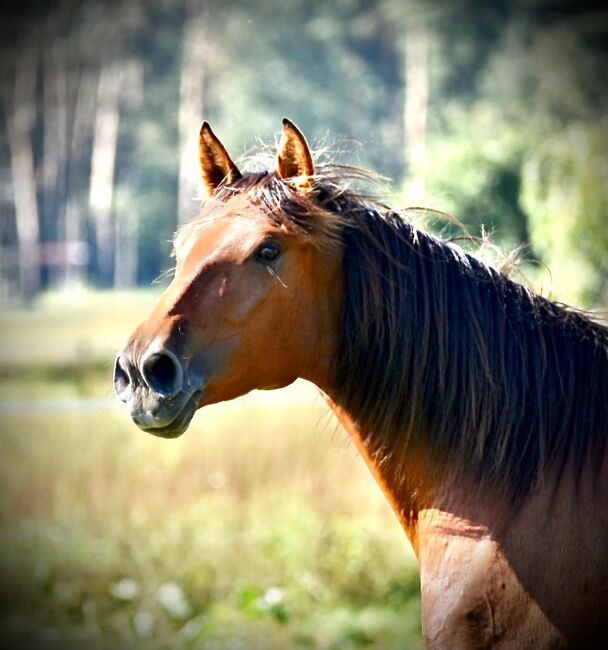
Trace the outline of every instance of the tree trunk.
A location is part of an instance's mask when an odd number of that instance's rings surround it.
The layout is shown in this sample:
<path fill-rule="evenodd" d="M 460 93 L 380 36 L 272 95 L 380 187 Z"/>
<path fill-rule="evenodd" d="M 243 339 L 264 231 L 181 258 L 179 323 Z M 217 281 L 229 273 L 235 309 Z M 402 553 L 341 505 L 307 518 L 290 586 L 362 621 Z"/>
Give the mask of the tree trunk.
<path fill-rule="evenodd" d="M 104 64 L 101 69 L 97 88 L 97 105 L 91 161 L 91 177 L 89 191 L 89 208 L 94 224 L 96 237 L 97 273 L 99 284 L 106 287 L 111 286 L 113 278 L 114 240 L 114 226 L 112 218 L 112 207 L 115 165 L 119 122 L 119 103 L 122 79 L 122 67 L 118 64 Z"/>
<path fill-rule="evenodd" d="M 65 217 L 65 181 L 68 147 L 67 143 L 68 137 L 68 85 L 65 47 L 60 38 L 56 38 L 45 54 L 43 65 L 43 99 L 44 103 L 43 120 L 43 141 L 41 203 L 41 220 L 46 238 L 58 242 L 64 239 Z M 54 266 L 49 269 L 50 284 L 59 284 L 62 269 L 58 266 Z"/>
<path fill-rule="evenodd" d="M 114 282 L 114 286 L 118 288 L 127 288 L 136 286 L 137 282 L 138 258 L 138 244 L 139 222 L 138 215 L 134 213 L 132 214 L 126 214 L 117 219 L 116 226 L 116 256 Z"/>
<path fill-rule="evenodd" d="M 429 33 L 423 26 L 410 29 L 406 32 L 405 51 L 405 94 L 404 117 L 405 150 L 406 172 L 408 179 L 408 198 L 415 201 L 424 195 L 424 181 L 422 176 L 416 173 L 424 163 L 426 155 L 426 131 L 429 95 Z"/>
<path fill-rule="evenodd" d="M 127 288 L 136 286 L 137 282 L 138 262 L 138 250 L 139 216 L 136 211 L 132 211 L 132 204 L 122 205 L 124 202 L 118 201 L 115 210 L 115 222 L 116 226 L 115 247 L 114 286 L 120 288 Z M 127 110 L 137 109 L 143 101 L 143 70 L 140 62 L 135 59 L 123 62 L 123 85 L 121 93 L 121 104 Z M 129 187 L 137 184 L 138 172 L 126 176 L 122 194 L 129 191 Z"/>
<path fill-rule="evenodd" d="M 95 112 L 96 95 L 94 78 L 86 72 L 82 71 L 79 78 L 73 115 L 68 159 L 66 173 L 66 190 L 65 223 L 64 237 L 68 246 L 75 246 L 80 241 L 83 252 L 82 259 L 70 260 L 66 255 L 65 280 L 67 284 L 81 284 L 85 278 L 87 255 L 84 221 L 87 182 L 83 170 L 84 165 L 83 150 L 92 131 Z"/>
<path fill-rule="evenodd" d="M 36 190 L 36 182 L 32 144 L 32 131 L 35 115 L 35 99 L 37 58 L 34 51 L 20 53 L 16 62 L 12 105 L 8 110 L 7 127 L 14 198 L 16 226 L 18 245 L 20 294 L 26 299 L 32 298 L 39 290 L 41 282 L 40 267 L 40 229 Z"/>
<path fill-rule="evenodd" d="M 197 148 L 198 144 L 198 130 L 202 121 L 204 85 L 204 72 L 206 45 L 204 13 L 192 2 L 186 1 L 186 12 L 182 48 L 182 60 L 180 82 L 180 97 L 178 117 L 180 152 L 178 184 L 178 223 L 182 224 L 190 220 L 196 212 L 196 198 L 199 179 Z"/>
<path fill-rule="evenodd" d="M 17 295 L 19 291 L 17 244 L 15 240 L 13 214 L 14 206 L 9 203 L 7 189 L 11 183 L 11 174 L 8 166 L 0 166 L 0 194 L 7 194 L 7 199 L 0 195 L 0 304 L 4 304 Z M 3 133 L 0 137 L 0 147 L 4 148 Z M 3 159 L 5 151 L 0 151 Z"/>

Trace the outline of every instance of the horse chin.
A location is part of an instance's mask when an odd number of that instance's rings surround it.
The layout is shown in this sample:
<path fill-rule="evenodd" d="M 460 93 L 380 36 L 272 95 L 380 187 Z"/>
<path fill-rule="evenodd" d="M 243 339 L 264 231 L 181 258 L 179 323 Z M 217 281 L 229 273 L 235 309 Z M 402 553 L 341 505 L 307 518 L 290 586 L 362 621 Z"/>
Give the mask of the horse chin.
<path fill-rule="evenodd" d="M 167 439 L 171 439 L 179 437 L 187 430 L 196 411 L 197 410 L 202 391 L 195 391 L 184 404 L 173 420 L 168 423 L 157 426 L 147 426 L 134 419 L 134 421 L 142 430 L 155 436 Z"/>

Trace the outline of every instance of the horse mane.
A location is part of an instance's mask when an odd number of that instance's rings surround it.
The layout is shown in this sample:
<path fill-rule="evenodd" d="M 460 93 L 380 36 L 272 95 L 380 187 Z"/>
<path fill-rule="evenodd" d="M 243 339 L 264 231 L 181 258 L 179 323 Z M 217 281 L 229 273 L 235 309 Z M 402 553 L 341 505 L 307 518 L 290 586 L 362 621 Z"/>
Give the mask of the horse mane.
<path fill-rule="evenodd" d="M 402 215 L 349 187 L 349 181 L 372 176 L 355 168 L 329 165 L 320 167 L 314 179 L 314 191 L 304 195 L 269 172 L 254 172 L 218 192 L 218 200 L 225 200 L 235 192 L 248 192 L 270 218 L 290 227 L 320 246 L 340 246 L 344 256 L 344 293 L 336 366 L 337 402 L 356 417 L 372 457 L 399 478 L 409 455 L 421 450 L 428 459 L 424 473 L 454 482 L 465 476 L 472 477 L 482 490 L 489 488 L 518 504 L 544 477 L 546 470 L 556 468 L 558 478 L 567 464 L 572 462 L 577 482 L 590 459 L 597 479 L 608 438 L 608 329 L 578 311 L 545 299 L 450 242 L 443 241 L 411 225 Z"/>
<path fill-rule="evenodd" d="M 368 208 L 365 212 L 352 213 L 357 227 L 344 229 L 345 289 L 338 363 L 338 400 L 358 416 L 362 431 L 368 431 L 366 443 L 377 461 L 391 467 L 396 479 L 409 454 L 421 450 L 426 461 L 422 474 L 455 483 L 464 476 L 473 477 L 481 491 L 493 489 L 517 504 L 541 481 L 546 469 L 556 467 L 558 478 L 569 460 L 573 462 L 577 483 L 588 460 L 593 459 L 597 478 L 608 435 L 608 329 L 577 312 L 543 298 L 450 243 L 446 243 L 406 223 L 395 214 Z"/>

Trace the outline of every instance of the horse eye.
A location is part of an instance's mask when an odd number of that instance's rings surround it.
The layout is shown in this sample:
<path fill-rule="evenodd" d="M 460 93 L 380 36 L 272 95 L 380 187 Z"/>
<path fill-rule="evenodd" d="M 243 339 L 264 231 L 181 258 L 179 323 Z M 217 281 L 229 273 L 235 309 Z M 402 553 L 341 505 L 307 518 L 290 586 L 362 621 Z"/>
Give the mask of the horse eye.
<path fill-rule="evenodd" d="M 264 262 L 270 262 L 275 260 L 280 254 L 280 250 L 276 245 L 272 244 L 263 244 L 258 250 L 256 254 L 256 260 Z"/>

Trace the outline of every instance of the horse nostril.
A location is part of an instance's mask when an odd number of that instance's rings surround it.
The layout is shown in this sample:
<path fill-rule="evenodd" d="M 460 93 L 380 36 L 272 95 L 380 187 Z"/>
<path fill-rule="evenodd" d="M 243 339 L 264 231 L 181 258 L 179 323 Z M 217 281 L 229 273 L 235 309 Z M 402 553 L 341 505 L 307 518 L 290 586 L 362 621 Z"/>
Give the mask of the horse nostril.
<path fill-rule="evenodd" d="M 130 376 L 124 366 L 127 362 L 122 357 L 122 355 L 117 355 L 115 363 L 113 377 L 113 382 L 116 394 L 125 401 L 122 396 L 124 392 L 130 385 L 131 381 Z"/>
<path fill-rule="evenodd" d="M 175 356 L 167 351 L 152 354 L 143 361 L 141 370 L 144 380 L 150 389 L 164 397 L 171 397 L 177 393 L 182 388 L 182 371 L 181 366 Z"/>

